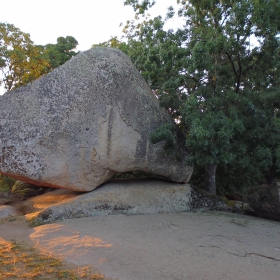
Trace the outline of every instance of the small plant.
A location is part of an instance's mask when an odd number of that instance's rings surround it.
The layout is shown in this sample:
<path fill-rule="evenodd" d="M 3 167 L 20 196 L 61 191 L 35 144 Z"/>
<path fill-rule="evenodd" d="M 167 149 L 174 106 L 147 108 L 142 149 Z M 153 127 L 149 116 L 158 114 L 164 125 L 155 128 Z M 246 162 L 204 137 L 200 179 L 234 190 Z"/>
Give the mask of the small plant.
<path fill-rule="evenodd" d="M 13 179 L 0 173 L 0 192 L 4 192 L 11 191 L 12 187 L 14 184 L 16 180 Z"/>
<path fill-rule="evenodd" d="M 164 149 L 166 154 L 171 154 L 174 150 L 175 145 L 176 141 L 175 126 L 173 126 L 169 124 L 165 124 L 160 127 L 154 132 L 152 132 L 150 136 L 151 140 L 152 143 L 155 144 L 161 141 L 165 141 Z"/>
<path fill-rule="evenodd" d="M 34 216 L 35 217 L 28 218 L 29 226 L 32 227 L 36 227 L 42 225 L 46 224 L 45 223 L 40 217 Z"/>
<path fill-rule="evenodd" d="M 50 279 L 55 280 L 63 279 L 76 280 L 81 279 L 90 280 L 107 280 L 104 276 L 99 273 L 94 273 L 90 267 L 82 267 L 70 266 L 64 263 L 61 259 L 55 258 L 49 255 L 40 253 L 36 249 L 26 245 L 24 243 L 13 240 L 10 242 L 2 242 L 0 248 L 0 279 L 19 279 L 19 274 L 21 279 Z"/>

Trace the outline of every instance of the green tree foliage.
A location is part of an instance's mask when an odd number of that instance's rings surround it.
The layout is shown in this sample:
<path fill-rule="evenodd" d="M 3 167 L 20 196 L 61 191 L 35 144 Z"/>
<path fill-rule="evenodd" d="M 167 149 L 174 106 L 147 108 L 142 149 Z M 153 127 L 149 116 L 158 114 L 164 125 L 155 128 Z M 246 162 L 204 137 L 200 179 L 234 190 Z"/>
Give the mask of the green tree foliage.
<path fill-rule="evenodd" d="M 51 70 L 52 70 L 62 65 L 67 61 L 74 56 L 78 54 L 79 53 L 74 51 L 78 44 L 78 42 L 75 38 L 71 36 L 67 36 L 66 38 L 62 37 L 57 38 L 57 44 L 47 44 L 45 47 L 45 53 L 48 57 L 50 61 Z"/>
<path fill-rule="evenodd" d="M 209 0 L 177 1 L 179 5 L 179 14 L 185 21 L 185 26 L 175 31 L 163 28 L 167 19 L 174 16 L 174 9 L 170 6 L 166 19 L 159 17 L 139 22 L 139 14 L 145 16 L 145 12 L 155 1 L 126 0 L 124 4 L 133 6 L 136 13 L 136 20 L 127 22 L 125 29 L 126 44 L 124 50 L 131 58 L 163 105 L 171 114 L 187 137 L 186 145 L 193 153 L 189 160 L 197 167 L 205 166 L 206 188 L 214 194 L 216 190 L 216 169 L 219 176 L 217 180 L 220 192 L 232 185 L 240 191 L 266 178 L 271 180 L 279 170 L 280 166 L 279 104 L 280 50 L 279 36 L 280 26 L 280 2 L 273 0 L 244 0 L 240 1 L 226 0 Z M 158 130 L 158 139 L 162 141 L 162 135 L 169 135 L 163 127 Z"/>
<path fill-rule="evenodd" d="M 264 174 L 269 172 L 274 162 L 278 162 L 279 155 L 277 155 L 279 136 L 275 126 L 275 103 L 270 106 L 263 106 L 263 102 L 266 102 L 269 92 L 274 91 L 275 99 L 280 99 L 276 96 L 279 86 L 272 87 L 269 80 L 276 69 L 279 74 L 279 51 L 278 28 L 271 23 L 265 27 L 267 22 L 263 23 L 258 11 L 266 6 L 250 1 L 189 1 L 189 5 L 182 8 L 181 12 L 188 20 L 189 40 L 188 47 L 190 51 L 188 63 L 192 66 L 188 68 L 193 74 L 194 79 L 198 82 L 195 90 L 185 104 L 185 124 L 188 128 L 189 135 L 187 144 L 194 152 L 194 161 L 198 164 L 203 164 L 208 168 L 210 164 L 232 166 L 231 174 L 237 173 L 239 177 L 243 172 L 243 183 L 239 182 L 239 187 L 243 188 L 260 180 Z M 276 12 L 270 11 L 270 15 L 261 15 L 265 17 L 271 17 Z M 197 143 L 201 149 L 196 151 Z M 270 141 L 264 139 L 270 135 Z M 255 46 L 250 42 L 255 39 Z"/>
<path fill-rule="evenodd" d="M 5 23 L 0 23 L 0 67 L 2 74 L 2 78 L 1 83 L 4 83 L 4 86 L 7 91 L 26 84 L 49 72 L 55 68 L 63 64 L 73 56 L 78 53 L 72 50 L 78 45 L 76 39 L 70 36 L 65 37 L 59 37 L 57 40 L 57 44 L 49 44 L 45 46 L 35 45 L 31 39 L 29 34 L 23 32 L 18 28 L 11 24 Z"/>
<path fill-rule="evenodd" d="M 46 73 L 49 66 L 49 62 L 47 58 L 44 53 L 44 49 L 42 47 L 34 45 L 34 44 L 30 38 L 30 35 L 21 31 L 12 24 L 4 23 L 0 23 L 0 68 L 2 72 L 2 81 L 6 90 L 10 90 L 14 88 L 25 84 L 37 78 Z"/>

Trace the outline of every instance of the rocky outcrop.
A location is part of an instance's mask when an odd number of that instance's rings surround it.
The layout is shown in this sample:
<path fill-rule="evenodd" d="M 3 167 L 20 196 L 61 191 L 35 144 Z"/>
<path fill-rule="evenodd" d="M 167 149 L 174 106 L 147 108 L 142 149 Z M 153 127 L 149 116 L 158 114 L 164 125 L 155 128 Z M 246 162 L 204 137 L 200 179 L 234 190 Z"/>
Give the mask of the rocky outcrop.
<path fill-rule="evenodd" d="M 169 123 L 174 125 L 167 112 L 160 107 L 156 98 L 128 57 L 118 50 L 107 48 L 95 48 L 78 55 L 59 68 L 28 85 L 7 93 L 0 97 L 0 172 L 11 176 L 20 180 L 38 185 L 82 191 L 88 191 L 92 190 L 109 179 L 116 173 L 137 170 L 158 174 L 176 182 L 188 182 L 193 168 L 185 164 L 186 151 L 184 149 L 184 138 L 178 134 L 177 150 L 171 156 L 166 156 L 163 148 L 165 143 L 152 144 L 150 140 L 150 133 L 163 124 Z"/>
<path fill-rule="evenodd" d="M 22 204 L 22 208 L 28 220 L 35 225 L 43 223 L 52 222 L 56 220 L 103 215 L 107 215 L 122 214 L 127 215 L 184 212 L 195 210 L 215 209 L 219 210 L 224 209 L 228 209 L 224 201 L 215 196 L 203 193 L 193 188 L 188 184 L 181 184 L 155 179 L 115 179 L 107 182 L 95 190 L 84 194 L 79 193 L 68 190 L 57 190 L 29 199 Z"/>
<path fill-rule="evenodd" d="M 97 215 L 120 214 L 130 215 L 141 214 L 149 214 L 175 212 L 190 211 L 191 207 L 191 187 L 187 184 L 178 184 L 166 181 L 151 179 L 115 179 L 107 182 L 95 190 L 84 194 L 80 194 L 67 190 L 58 190 L 39 196 L 27 200 L 22 206 L 25 210 L 28 219 L 31 217 L 36 219 L 38 223 L 45 222 L 49 222 L 57 220 L 93 216 Z"/>

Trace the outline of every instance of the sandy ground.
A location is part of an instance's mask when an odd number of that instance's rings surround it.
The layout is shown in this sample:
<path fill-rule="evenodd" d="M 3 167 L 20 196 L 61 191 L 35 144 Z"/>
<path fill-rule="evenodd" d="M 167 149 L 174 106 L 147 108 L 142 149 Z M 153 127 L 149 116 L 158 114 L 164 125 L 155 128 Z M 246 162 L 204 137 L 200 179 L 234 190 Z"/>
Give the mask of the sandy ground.
<path fill-rule="evenodd" d="M 13 239 L 26 241 L 43 251 L 62 257 L 68 262 L 78 265 L 91 265 L 96 268 L 106 276 L 121 280 L 213 280 L 224 279 L 231 280 L 280 280 L 280 223 L 252 217 L 213 211 L 208 212 L 159 214 L 126 216 L 122 215 L 100 216 L 67 220 L 33 228 L 29 228 L 23 217 L 12 221 L 7 220 L 0 224 L 0 236 L 5 240 Z"/>

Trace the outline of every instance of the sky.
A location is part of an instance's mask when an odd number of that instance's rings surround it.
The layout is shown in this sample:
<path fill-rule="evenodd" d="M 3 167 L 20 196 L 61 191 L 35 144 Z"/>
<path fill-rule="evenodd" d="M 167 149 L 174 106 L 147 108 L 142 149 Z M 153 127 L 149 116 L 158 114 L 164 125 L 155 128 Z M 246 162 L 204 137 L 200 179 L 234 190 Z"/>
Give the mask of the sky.
<path fill-rule="evenodd" d="M 0 22 L 6 22 L 14 25 L 22 31 L 30 34 L 31 39 L 35 44 L 42 45 L 50 43 L 56 43 L 56 39 L 61 36 L 73 36 L 79 43 L 77 50 L 83 51 L 89 49 L 92 45 L 106 41 L 114 36 L 122 37 L 122 28 L 119 23 L 124 23 L 128 20 L 132 20 L 135 14 L 131 6 L 124 6 L 124 0 L 30 0 L 0 0 Z M 176 0 L 158 0 L 156 5 L 150 12 L 152 16 L 165 15 L 168 7 L 171 5 L 176 5 Z M 180 24 L 174 20 L 169 27 L 175 27 Z M 3 94 L 4 89 L 0 87 L 0 94 Z"/>
<path fill-rule="evenodd" d="M 79 43 L 78 50 L 84 50 L 89 49 L 92 44 L 102 42 L 109 39 L 112 36 L 121 34 L 120 23 L 132 18 L 135 15 L 131 7 L 123 5 L 123 0 L 77 0 L 79 1 L 68 0 L 0 0 L 0 21 L 11 23 L 23 31 L 30 34 L 31 38 L 35 43 L 44 45 L 48 43 L 56 43 L 56 39 L 61 36 L 65 37 L 68 35 L 75 37 Z"/>

